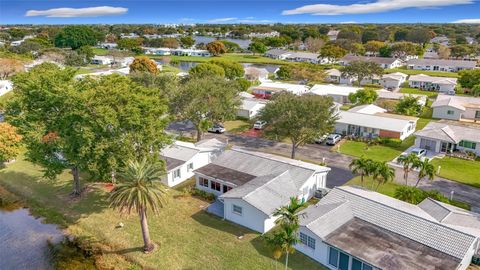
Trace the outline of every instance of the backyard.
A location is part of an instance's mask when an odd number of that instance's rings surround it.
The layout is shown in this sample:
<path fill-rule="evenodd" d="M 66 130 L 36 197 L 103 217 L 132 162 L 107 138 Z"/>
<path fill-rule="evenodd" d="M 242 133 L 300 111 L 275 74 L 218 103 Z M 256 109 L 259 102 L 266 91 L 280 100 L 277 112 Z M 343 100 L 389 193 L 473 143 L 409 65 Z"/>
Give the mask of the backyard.
<path fill-rule="evenodd" d="M 480 188 L 480 160 L 478 159 L 474 161 L 451 157 L 445 157 L 441 159 L 433 159 L 432 162 L 436 168 L 441 167 L 439 176 L 445 178 L 462 183 L 470 185 L 475 187 Z"/>
<path fill-rule="evenodd" d="M 73 200 L 68 196 L 71 189 L 71 175 L 66 171 L 56 181 L 43 178 L 40 169 L 20 157 L 15 163 L 0 171 L 0 184 L 12 192 L 24 198 L 34 214 L 45 216 L 48 221 L 63 225 L 68 233 L 75 235 L 101 251 L 96 258 L 104 269 L 133 269 L 131 262 L 143 268 L 172 269 L 275 269 L 275 260 L 271 258 L 271 252 L 259 234 L 206 213 L 202 210 L 208 203 L 190 195 L 173 189 L 168 190 L 168 203 L 158 216 L 149 215 L 149 222 L 151 237 L 158 247 L 153 254 L 146 255 L 141 250 L 142 240 L 138 216 L 123 216 L 108 208 L 107 198 L 108 194 L 103 184 L 89 183 L 85 193 L 81 198 Z M 293 269 L 325 269 L 299 252 L 290 256 L 289 266 Z M 119 222 L 125 223 L 123 228 L 116 228 Z M 283 267 L 283 256 L 278 266 Z"/>
<path fill-rule="evenodd" d="M 229 53 L 214 57 L 210 57 L 188 56 L 176 56 L 172 55 L 168 56 L 164 56 L 146 55 L 153 59 L 163 58 L 164 57 L 168 57 L 172 60 L 188 62 L 205 62 L 216 59 L 222 59 L 229 60 L 242 63 L 246 63 L 269 64 L 289 64 L 289 62 L 284 61 L 265 57 L 261 55 L 244 54 L 236 53 Z"/>

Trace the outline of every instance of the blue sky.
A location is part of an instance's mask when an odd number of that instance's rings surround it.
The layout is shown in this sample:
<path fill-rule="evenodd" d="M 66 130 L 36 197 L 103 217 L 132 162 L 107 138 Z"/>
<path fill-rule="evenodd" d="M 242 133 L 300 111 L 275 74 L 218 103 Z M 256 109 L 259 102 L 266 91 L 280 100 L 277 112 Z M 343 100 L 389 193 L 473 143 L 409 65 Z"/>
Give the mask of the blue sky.
<path fill-rule="evenodd" d="M 231 0 L 151 0 L 147 1 L 137 0 L 85 0 L 0 0 L 0 24 L 24 23 L 29 24 L 40 24 L 119 23 L 271 23 L 275 22 L 292 23 L 341 23 L 350 22 L 363 23 L 367 22 L 376 23 L 437 23 L 463 21 L 480 23 L 480 0 L 311 0 L 307 1 L 289 0 L 245 0 L 241 1 Z"/>

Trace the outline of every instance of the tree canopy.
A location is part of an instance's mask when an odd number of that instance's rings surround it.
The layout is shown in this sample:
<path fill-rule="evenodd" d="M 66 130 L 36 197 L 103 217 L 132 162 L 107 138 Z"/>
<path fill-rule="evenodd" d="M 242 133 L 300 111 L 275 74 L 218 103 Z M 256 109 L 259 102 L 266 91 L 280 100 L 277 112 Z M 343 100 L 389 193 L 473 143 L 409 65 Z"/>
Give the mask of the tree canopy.
<path fill-rule="evenodd" d="M 397 103 L 395 110 L 397 113 L 405 115 L 414 116 L 419 115 L 422 111 L 422 105 L 419 104 L 419 99 L 418 97 L 410 96 L 406 96 L 400 100 L 401 101 Z"/>
<path fill-rule="evenodd" d="M 219 55 L 227 52 L 227 50 L 224 44 L 220 41 L 212 41 L 206 45 L 206 48 L 212 55 L 217 56 Z"/>
<path fill-rule="evenodd" d="M 346 66 L 342 69 L 342 76 L 355 78 L 359 86 L 363 79 L 370 79 L 374 76 L 380 76 L 383 74 L 383 70 L 377 63 L 369 61 L 352 61 Z"/>
<path fill-rule="evenodd" d="M 225 77 L 225 70 L 220 66 L 216 64 L 207 62 L 205 63 L 201 63 L 190 69 L 189 72 L 190 75 L 196 77 L 207 77 L 212 76 Z"/>
<path fill-rule="evenodd" d="M 248 49 L 255 54 L 256 53 L 262 54 L 266 52 L 267 50 L 267 48 L 265 44 L 261 42 L 257 41 L 256 41 L 254 42 L 253 42 L 249 45 Z"/>
<path fill-rule="evenodd" d="M 69 47 L 73 49 L 77 49 L 83 46 L 95 46 L 97 42 L 96 34 L 91 28 L 87 26 L 76 25 L 66 26 L 59 31 L 55 38 L 55 47 Z"/>
<path fill-rule="evenodd" d="M 232 79 L 239 78 L 243 77 L 245 73 L 243 65 L 237 62 L 226 60 L 215 59 L 208 62 L 219 66 L 222 67 L 225 73 L 225 77 L 229 79 Z"/>
<path fill-rule="evenodd" d="M 136 57 L 129 67 L 130 69 L 130 73 L 139 72 L 144 73 L 142 72 L 147 72 L 153 74 L 157 74 L 159 71 L 156 62 L 145 56 L 140 56 L 142 57 Z"/>
<path fill-rule="evenodd" d="M 15 158 L 19 154 L 21 143 L 21 136 L 16 132 L 16 128 L 7 123 L 0 123 L 0 162 L 1 162 Z"/>
<path fill-rule="evenodd" d="M 375 90 L 371 89 L 361 89 L 354 93 L 350 93 L 348 97 L 350 101 L 354 104 L 360 105 L 365 104 L 370 104 L 374 103 L 377 99 L 378 98 L 378 94 Z"/>

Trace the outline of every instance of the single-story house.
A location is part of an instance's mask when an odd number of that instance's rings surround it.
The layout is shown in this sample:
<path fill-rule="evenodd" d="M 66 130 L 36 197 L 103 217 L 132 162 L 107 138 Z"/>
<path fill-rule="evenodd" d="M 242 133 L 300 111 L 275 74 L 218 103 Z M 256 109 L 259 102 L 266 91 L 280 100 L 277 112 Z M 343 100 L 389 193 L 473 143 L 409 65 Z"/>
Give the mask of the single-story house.
<path fill-rule="evenodd" d="M 285 57 L 285 60 L 295 62 L 304 62 L 316 64 L 319 64 L 321 60 L 319 57 L 320 55 L 316 53 L 304 52 L 290 52 L 290 54 Z"/>
<path fill-rule="evenodd" d="M 316 204 L 308 207 L 300 212 L 299 243 L 294 247 L 299 251 L 331 269 L 360 270 L 374 270 L 387 269 L 391 270 L 410 269 L 439 270 L 464 270 L 468 268 L 474 255 L 478 253 L 480 229 L 480 215 L 457 207 L 428 198 L 417 205 L 410 204 L 382 194 L 359 187 L 349 186 L 341 186 L 333 189 Z"/>
<path fill-rule="evenodd" d="M 100 65 L 111 65 L 113 63 L 113 59 L 112 57 L 104 56 L 95 55 L 91 60 L 91 64 Z"/>
<path fill-rule="evenodd" d="M 382 75 L 382 76 L 379 82 L 383 87 L 389 90 L 394 90 L 400 88 L 403 83 L 407 80 L 408 75 L 400 72 L 396 72 L 394 73 L 386 74 Z"/>
<path fill-rule="evenodd" d="M 172 49 L 168 48 L 157 48 L 143 47 L 142 49 L 144 50 L 145 54 L 160 55 L 164 56 L 171 55 L 171 53 Z"/>
<path fill-rule="evenodd" d="M 216 195 L 218 199 L 223 205 L 223 217 L 227 220 L 241 225 L 261 233 L 267 232 L 274 227 L 277 217 L 273 216 L 274 211 L 280 207 L 289 204 L 289 197 L 296 197 L 305 202 L 315 195 L 315 191 L 326 186 L 327 175 L 331 168 L 266 153 L 253 152 L 234 147 L 232 150 L 227 150 L 214 161 L 206 166 L 195 170 L 196 184 L 197 188 Z"/>
<path fill-rule="evenodd" d="M 307 93 L 309 89 L 306 85 L 295 84 L 276 82 L 263 82 L 258 86 L 254 86 L 250 88 L 252 92 L 255 97 L 260 98 L 269 99 L 273 94 L 285 91 L 298 95 L 301 95 Z"/>
<path fill-rule="evenodd" d="M 260 110 L 264 108 L 266 104 L 266 100 L 264 99 L 252 98 L 242 98 L 241 104 L 240 106 L 237 110 L 237 117 L 240 117 L 250 119 L 254 118 L 260 111 Z"/>
<path fill-rule="evenodd" d="M 349 94 L 354 93 L 355 93 L 362 88 L 340 85 L 336 85 L 328 84 L 330 85 L 319 84 L 315 84 L 311 89 L 311 93 L 313 94 L 322 95 L 326 95 L 332 97 L 334 101 L 341 104 L 350 103 L 349 99 L 348 98 Z"/>
<path fill-rule="evenodd" d="M 337 69 L 330 69 L 326 70 L 326 76 L 325 80 L 326 82 L 339 84 L 352 85 L 354 81 L 355 80 L 351 77 L 348 77 L 342 76 L 341 71 Z"/>
<path fill-rule="evenodd" d="M 250 81 L 255 81 L 260 80 L 258 81 L 263 81 L 268 79 L 269 74 L 268 70 L 264 68 L 260 68 L 249 66 L 248 66 L 244 68 L 245 74 L 245 78 Z"/>
<path fill-rule="evenodd" d="M 431 43 L 436 43 L 441 44 L 447 46 L 449 46 L 449 41 L 450 41 L 448 37 L 441 35 L 443 36 L 437 36 L 431 39 L 430 42 Z"/>
<path fill-rule="evenodd" d="M 467 125 L 456 122 L 442 121 L 437 122 L 429 122 L 423 129 L 418 131 L 414 134 L 416 138 L 415 142 L 415 146 L 424 149 L 438 153 L 442 153 L 458 151 L 467 151 L 476 153 L 476 155 L 480 155 L 480 126 L 476 125 Z"/>
<path fill-rule="evenodd" d="M 161 181 L 166 185 L 170 187 L 177 185 L 189 179 L 194 176 L 194 170 L 202 167 L 214 161 L 226 148 L 226 144 L 216 139 L 211 139 L 207 140 L 203 140 L 194 144 L 188 142 L 176 141 L 171 145 L 161 150 L 161 157 L 165 160 L 166 166 L 166 174 Z"/>
<path fill-rule="evenodd" d="M 118 47 L 117 43 L 113 43 L 105 42 L 104 43 L 100 43 L 99 46 L 101 48 L 108 49 L 108 50 L 112 49 L 116 49 Z"/>
<path fill-rule="evenodd" d="M 328 31 L 327 36 L 330 41 L 334 41 L 336 40 L 338 35 L 340 32 L 340 30 L 329 30 L 329 33 Z"/>
<path fill-rule="evenodd" d="M 2 96 L 11 91 L 12 89 L 13 91 L 13 85 L 12 81 L 8 80 L 0 80 L 0 96 Z"/>
<path fill-rule="evenodd" d="M 382 137 L 383 138 L 393 138 L 403 140 L 415 132 L 416 125 L 418 118 L 409 116 L 397 115 L 385 113 L 384 109 L 374 105 L 363 105 L 365 106 L 355 107 L 347 111 L 341 111 L 337 114 L 339 118 L 335 125 L 335 132 L 344 135 L 352 135 L 361 137 L 372 138 Z M 369 108 L 361 108 L 367 106 Z"/>
<path fill-rule="evenodd" d="M 129 67 L 125 67 L 123 68 L 117 69 L 113 69 L 105 70 L 89 73 L 79 74 L 75 75 L 75 78 L 79 79 L 87 77 L 96 77 L 105 76 L 113 74 L 127 75 L 131 72 L 130 71 Z"/>
<path fill-rule="evenodd" d="M 427 101 L 427 97 L 426 95 L 412 94 L 408 94 L 396 92 L 392 92 L 387 90 L 382 89 L 377 91 L 378 97 L 377 101 L 386 100 L 393 100 L 398 101 L 408 96 L 412 96 L 416 98 L 418 98 L 418 104 L 425 106 L 425 105 Z"/>
<path fill-rule="evenodd" d="M 285 58 L 291 54 L 292 53 L 286 50 L 278 49 L 271 49 L 266 52 L 265 52 L 264 56 L 267 57 L 275 59 L 283 60 L 287 59 Z"/>
<path fill-rule="evenodd" d="M 471 120 L 476 121 L 480 120 L 480 98 L 459 96 L 443 95 L 440 94 L 432 105 L 433 113 L 432 117 L 437 118 L 453 120 Z"/>
<path fill-rule="evenodd" d="M 440 59 L 440 57 L 437 52 L 432 51 L 428 51 L 424 53 L 423 58 L 426 59 Z"/>
<path fill-rule="evenodd" d="M 409 78 L 409 87 L 413 88 L 417 88 L 422 90 L 433 91 L 453 95 L 455 94 L 455 90 L 457 83 L 457 78 L 441 77 L 435 77 L 422 74 L 417 75 L 411 75 Z"/>
<path fill-rule="evenodd" d="M 171 55 L 188 56 L 193 56 L 206 57 L 210 57 L 213 55 L 207 50 L 189 49 L 183 49 L 180 48 L 171 50 Z"/>
<path fill-rule="evenodd" d="M 476 62 L 474 61 L 455 60 L 433 59 L 412 59 L 407 62 L 407 69 L 419 70 L 440 71 L 457 72 L 461 70 L 470 69 L 474 69 L 476 66 Z"/>
<path fill-rule="evenodd" d="M 355 61 L 367 61 L 374 62 L 381 66 L 382 68 L 387 69 L 397 68 L 403 65 L 403 63 L 400 59 L 396 58 L 382 57 L 370 57 L 358 56 L 349 54 L 345 56 L 338 61 L 338 63 L 344 66 L 348 66 L 350 62 Z"/>

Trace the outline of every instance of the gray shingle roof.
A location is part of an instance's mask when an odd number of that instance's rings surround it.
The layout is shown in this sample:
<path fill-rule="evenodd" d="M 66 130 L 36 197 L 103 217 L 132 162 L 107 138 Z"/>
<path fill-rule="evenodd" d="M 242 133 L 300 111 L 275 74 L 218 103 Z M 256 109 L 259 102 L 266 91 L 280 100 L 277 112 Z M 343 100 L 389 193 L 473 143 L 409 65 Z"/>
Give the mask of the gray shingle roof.
<path fill-rule="evenodd" d="M 289 53 L 289 51 L 280 49 L 271 49 L 266 52 L 266 54 L 272 55 L 276 55 L 277 56 Z"/>
<path fill-rule="evenodd" d="M 474 61 L 456 60 L 436 59 L 412 59 L 407 62 L 408 65 L 416 65 L 435 66 L 433 65 L 442 66 L 458 67 L 469 68 L 475 68 L 476 66 L 476 62 Z"/>
<path fill-rule="evenodd" d="M 370 57 L 351 55 L 347 55 L 340 59 L 340 61 L 348 62 L 357 61 L 367 61 L 374 62 L 378 64 L 385 64 L 390 65 L 394 63 L 397 59 L 396 58 L 382 57 Z"/>
<path fill-rule="evenodd" d="M 440 122 L 431 122 L 424 127 L 423 129 L 416 132 L 413 134 L 416 136 L 424 137 L 433 139 L 444 140 L 449 142 L 458 143 L 462 140 L 466 140 L 476 142 L 480 142 L 480 127 L 459 125 L 449 122 L 438 121 Z"/>
<path fill-rule="evenodd" d="M 450 106 L 461 110 L 465 110 L 467 108 L 465 107 L 472 108 L 480 108 L 480 98 L 472 97 L 457 96 L 445 95 L 440 94 L 435 101 L 432 105 L 433 108 L 437 107 L 446 106 Z"/>
<path fill-rule="evenodd" d="M 343 186 L 335 188 L 331 191 L 319 202 L 317 206 L 312 206 L 306 211 L 324 211 L 314 209 L 321 209 L 334 203 L 340 203 L 349 202 L 349 207 L 354 217 L 361 219 L 374 225 L 402 236 L 457 258 L 463 258 L 472 245 L 476 240 L 476 235 L 466 228 L 458 229 L 461 227 L 440 223 L 438 220 L 418 206 L 407 203 L 375 192 L 355 187 Z M 341 214 L 337 214 L 309 229 L 313 231 L 327 222 L 331 222 L 342 215 L 350 216 L 345 211 Z"/>

